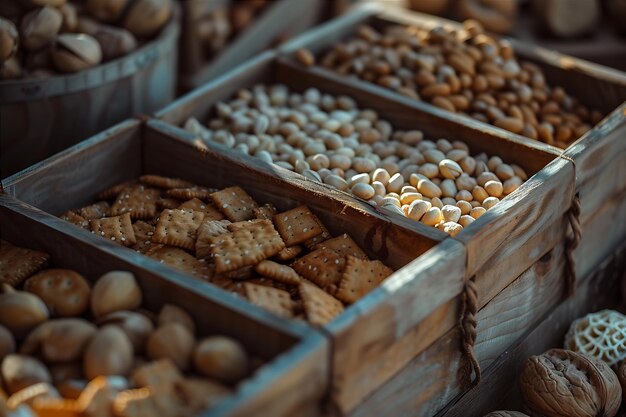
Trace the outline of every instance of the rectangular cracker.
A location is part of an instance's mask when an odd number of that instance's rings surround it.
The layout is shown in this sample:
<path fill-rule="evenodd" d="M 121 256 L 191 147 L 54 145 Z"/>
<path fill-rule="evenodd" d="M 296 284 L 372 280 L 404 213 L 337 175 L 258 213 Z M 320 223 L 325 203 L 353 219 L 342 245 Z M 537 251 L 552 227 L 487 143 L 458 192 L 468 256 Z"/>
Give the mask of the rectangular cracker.
<path fill-rule="evenodd" d="M 307 206 L 303 205 L 275 215 L 273 219 L 277 229 L 287 246 L 293 246 L 304 242 L 322 233 L 322 228 L 319 219 L 309 210 Z"/>
<path fill-rule="evenodd" d="M 321 233 L 302 243 L 302 245 L 306 248 L 310 250 L 314 250 L 316 245 L 317 245 L 323 242 L 332 237 L 331 233 L 327 230 L 325 226 L 320 222 L 320 226 L 322 229 L 322 233 Z"/>
<path fill-rule="evenodd" d="M 157 200 L 157 205 L 158 209 L 162 210 L 167 209 L 172 209 L 179 208 L 180 204 L 181 204 L 180 200 L 172 198 L 164 197 L 162 197 Z"/>
<path fill-rule="evenodd" d="M 183 203 L 178 206 L 179 209 L 188 209 L 193 210 L 200 211 L 204 212 L 205 216 L 205 220 L 221 220 L 226 218 L 212 203 L 206 203 L 201 200 L 197 198 L 193 198 Z"/>
<path fill-rule="evenodd" d="M 254 266 L 250 265 L 231 271 L 223 273 L 224 276 L 230 279 L 237 281 L 245 280 L 250 279 L 256 276 Z"/>
<path fill-rule="evenodd" d="M 182 272 L 186 273 L 199 279 L 209 280 L 212 278 L 213 270 L 204 260 L 199 260 L 183 250 L 172 246 L 161 246 L 153 249 L 146 253 L 147 256 Z"/>
<path fill-rule="evenodd" d="M 245 295 L 242 281 L 235 281 L 220 274 L 216 274 L 211 280 L 211 283 L 217 286 L 230 293 L 238 296 L 245 297 Z"/>
<path fill-rule="evenodd" d="M 135 234 L 136 244 L 132 246 L 132 249 L 137 251 L 141 253 L 144 253 L 156 244 L 152 242 L 152 237 L 154 234 L 155 226 L 143 221 L 136 221 L 133 225 L 133 230 Z"/>
<path fill-rule="evenodd" d="M 303 281 L 299 286 L 299 292 L 303 305 L 307 320 L 312 324 L 318 326 L 322 326 L 328 323 L 343 312 L 344 308 L 343 304 L 338 300 L 315 285 Z"/>
<path fill-rule="evenodd" d="M 277 209 L 270 203 L 268 203 L 253 209 L 253 211 L 255 218 L 259 219 L 263 219 L 272 220 L 274 215 L 277 213 Z"/>
<path fill-rule="evenodd" d="M 381 262 L 377 260 L 372 261 L 360 259 L 356 257 L 348 255 L 345 270 L 339 285 L 336 297 L 346 303 L 353 303 L 364 296 L 376 287 L 394 272 Z"/>
<path fill-rule="evenodd" d="M 196 257 L 201 258 L 209 258 L 211 255 L 209 237 L 220 236 L 218 235 L 229 233 L 227 226 L 231 222 L 228 220 L 211 220 L 207 221 L 205 216 L 205 219 L 197 231 L 197 238 L 195 248 Z"/>
<path fill-rule="evenodd" d="M 161 190 L 154 188 L 148 188 L 143 185 L 134 185 L 120 192 L 110 210 L 110 216 L 118 216 L 125 213 L 130 213 L 132 219 L 143 219 L 155 217 L 157 214 L 157 202 L 160 198 L 161 194 Z"/>
<path fill-rule="evenodd" d="M 74 211 L 70 210 L 63 213 L 59 216 L 62 219 L 84 229 L 89 230 L 89 221 Z"/>
<path fill-rule="evenodd" d="M 260 275 L 286 284 L 295 285 L 299 284 L 302 280 L 296 271 L 292 268 L 286 265 L 282 265 L 278 263 L 269 260 L 265 260 L 256 265 L 255 270 Z"/>
<path fill-rule="evenodd" d="M 189 200 L 195 198 L 207 200 L 211 194 L 216 191 L 216 189 L 204 187 L 196 186 L 181 188 L 176 188 L 170 189 L 165 192 L 168 197 L 176 198 L 180 200 Z"/>
<path fill-rule="evenodd" d="M 131 216 L 128 212 L 119 216 L 95 219 L 89 221 L 91 231 L 95 234 L 116 242 L 124 246 L 131 246 L 136 244 L 136 239 L 131 221 Z"/>
<path fill-rule="evenodd" d="M 330 249 L 318 249 L 295 261 L 291 266 L 301 276 L 313 282 L 325 290 L 333 293 L 342 277 L 345 267 L 346 261 L 344 256 Z"/>
<path fill-rule="evenodd" d="M 85 207 L 79 209 L 78 214 L 84 218 L 88 220 L 97 219 L 107 217 L 111 206 L 107 201 L 101 201 Z"/>
<path fill-rule="evenodd" d="M 213 257 L 216 267 L 216 272 L 221 273 L 231 271 L 249 265 L 254 265 L 263 260 L 275 255 L 283 249 L 285 245 L 272 223 L 268 220 L 263 220 L 256 223 L 251 223 L 248 228 L 235 231 L 230 233 L 208 238 L 211 253 Z"/>
<path fill-rule="evenodd" d="M 258 285 L 247 282 L 243 284 L 246 297 L 250 302 L 282 317 L 291 318 L 294 314 L 295 303 L 291 298 L 290 294 L 286 291 L 262 285 Z"/>
<path fill-rule="evenodd" d="M 331 249 L 342 255 L 346 256 L 350 255 L 360 259 L 368 260 L 369 258 L 365 253 L 358 245 L 348 234 L 345 233 L 337 237 L 329 239 L 317 244 L 314 249 L 319 249 L 324 248 Z"/>
<path fill-rule="evenodd" d="M 163 211 L 160 215 L 152 240 L 155 242 L 191 250 L 195 249 L 198 229 L 202 223 L 204 216 L 204 212 L 182 209 L 169 209 Z"/>
<path fill-rule="evenodd" d="M 178 178 L 174 178 L 157 175 L 149 174 L 147 175 L 143 175 L 139 177 L 140 182 L 148 186 L 160 188 L 164 189 L 183 188 L 187 188 L 195 186 L 193 183 Z"/>
<path fill-rule="evenodd" d="M 233 187 L 229 187 L 211 194 L 211 200 L 220 211 L 232 222 L 238 222 L 255 218 L 254 209 L 258 208 L 258 205 L 241 187 L 235 186 Z"/>
<path fill-rule="evenodd" d="M 31 249 L 23 248 L 14 245 L 4 240 L 0 240 L 0 284 L 8 284 L 14 287 L 22 283 L 27 278 L 35 273 L 40 271 L 47 266 L 51 256 L 46 253 Z"/>
<path fill-rule="evenodd" d="M 242 230 L 247 229 L 250 225 L 264 221 L 266 219 L 252 219 L 250 220 L 231 223 L 227 225 L 227 229 L 231 232 L 234 232 L 238 230 Z"/>
<path fill-rule="evenodd" d="M 303 247 L 298 245 L 294 245 L 296 246 L 292 246 L 286 247 L 277 254 L 274 258 L 278 260 L 283 262 L 296 258 L 299 254 L 303 252 Z"/>

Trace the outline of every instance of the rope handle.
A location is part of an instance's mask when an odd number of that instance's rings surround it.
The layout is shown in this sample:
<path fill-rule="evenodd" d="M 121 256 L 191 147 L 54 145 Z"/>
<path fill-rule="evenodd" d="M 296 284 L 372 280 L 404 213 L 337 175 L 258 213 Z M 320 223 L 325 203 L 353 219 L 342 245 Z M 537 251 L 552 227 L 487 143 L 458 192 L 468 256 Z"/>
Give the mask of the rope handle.
<path fill-rule="evenodd" d="M 465 359 L 469 362 L 471 369 L 468 376 L 472 387 L 477 385 L 481 379 L 481 371 L 474 347 L 477 336 L 477 325 L 478 297 L 477 289 L 474 276 L 465 282 L 462 298 L 461 313 L 459 323 L 461 334 L 461 348 Z M 472 370 L 474 374 L 474 380 L 470 379 Z"/>
<path fill-rule="evenodd" d="M 575 295 L 577 278 L 576 277 L 575 258 L 574 253 L 580 242 L 582 231 L 580 221 L 581 208 L 579 195 L 575 194 L 572 204 L 567 213 L 568 222 L 572 232 L 566 239 L 565 246 L 565 264 L 566 286 L 567 296 L 571 297 Z"/>

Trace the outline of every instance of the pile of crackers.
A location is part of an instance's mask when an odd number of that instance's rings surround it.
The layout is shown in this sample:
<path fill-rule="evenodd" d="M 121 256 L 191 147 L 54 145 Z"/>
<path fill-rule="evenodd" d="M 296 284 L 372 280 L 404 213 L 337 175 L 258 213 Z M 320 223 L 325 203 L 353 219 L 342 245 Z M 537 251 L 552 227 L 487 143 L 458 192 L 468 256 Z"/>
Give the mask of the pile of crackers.
<path fill-rule="evenodd" d="M 89 301 L 97 292 L 96 288 L 77 272 L 69 269 L 49 268 L 50 256 L 43 252 L 16 246 L 0 239 L 0 282 L 3 286 L 0 305 L 0 415 L 52 417 L 66 416 L 85 417 L 142 417 L 149 416 L 182 417 L 192 415 L 211 407 L 233 393 L 231 387 L 261 364 L 248 356 L 236 340 L 223 336 L 195 339 L 196 327 L 192 317 L 180 307 L 168 303 L 157 313 L 138 308 L 131 311 L 120 306 L 101 318 L 89 309 Z M 245 373 L 237 377 L 213 375 L 209 376 L 198 368 L 198 350 L 209 339 L 229 340 L 227 345 L 238 345 L 243 357 Z M 87 361 L 106 363 L 114 354 L 113 365 L 126 361 L 117 353 L 115 339 L 107 339 L 107 344 L 97 335 L 111 327 L 117 327 L 129 346 L 127 370 L 120 374 L 102 374 L 88 376 Z M 151 349 L 151 337 L 166 327 L 184 335 L 194 349 Z M 223 350 L 212 358 L 225 358 L 221 365 L 214 362 L 211 366 L 224 375 L 225 361 L 231 364 L 233 355 Z M 150 323 L 150 332 L 138 331 L 137 316 Z M 36 322 L 28 311 L 32 305 L 42 306 L 42 312 Z M 16 298 L 6 299 L 7 294 L 21 294 L 20 299 L 31 300 L 20 308 Z M 90 357 L 88 351 L 94 352 L 94 343 L 102 356 Z M 180 341 L 169 338 L 174 346 L 181 346 Z M 137 335 L 141 335 L 141 344 L 137 347 Z M 185 366 L 180 364 L 183 355 Z"/>
<path fill-rule="evenodd" d="M 280 213 L 272 204 L 259 204 L 242 187 L 234 186 L 219 190 L 200 186 L 181 179 L 146 174 L 137 180 L 116 185 L 98 194 L 101 200 L 92 205 L 63 213 L 60 217 L 105 238 L 125 246 L 179 270 L 244 297 L 253 303 L 283 317 L 303 319 L 314 325 L 325 325 L 344 310 L 345 305 L 353 303 L 377 286 L 394 271 L 377 260 L 371 260 L 347 233 L 333 237 L 317 216 L 304 205 Z"/>

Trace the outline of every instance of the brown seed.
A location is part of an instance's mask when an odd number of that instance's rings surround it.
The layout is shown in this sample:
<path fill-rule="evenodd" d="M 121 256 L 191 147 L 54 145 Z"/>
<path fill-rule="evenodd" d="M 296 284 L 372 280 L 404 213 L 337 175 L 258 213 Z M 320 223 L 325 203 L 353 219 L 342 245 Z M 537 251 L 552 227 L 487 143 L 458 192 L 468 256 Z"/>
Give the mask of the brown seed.
<path fill-rule="evenodd" d="M 302 64 L 308 67 L 315 65 L 315 57 L 311 51 L 307 49 L 303 48 L 299 49 L 295 52 L 295 56 L 298 61 Z"/>
<path fill-rule="evenodd" d="M 505 117 L 494 121 L 494 125 L 501 128 L 517 134 L 521 133 L 524 127 L 524 125 L 522 121 L 516 118 L 512 117 Z"/>
<path fill-rule="evenodd" d="M 437 96 L 432 99 L 432 104 L 443 109 L 451 112 L 455 112 L 457 110 L 456 109 L 453 103 L 445 97 Z"/>
<path fill-rule="evenodd" d="M 438 96 L 448 96 L 451 92 L 450 85 L 443 83 L 437 83 L 423 88 L 420 93 L 421 96 L 425 98 L 430 98 Z"/>

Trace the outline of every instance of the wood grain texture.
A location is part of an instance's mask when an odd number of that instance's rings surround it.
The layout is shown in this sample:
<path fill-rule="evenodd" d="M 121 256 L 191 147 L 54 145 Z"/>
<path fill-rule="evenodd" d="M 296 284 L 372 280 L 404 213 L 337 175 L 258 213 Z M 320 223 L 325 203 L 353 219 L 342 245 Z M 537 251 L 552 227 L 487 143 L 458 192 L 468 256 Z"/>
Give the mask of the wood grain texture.
<path fill-rule="evenodd" d="M 525 360 L 530 356 L 539 354 L 551 348 L 562 346 L 564 337 L 572 321 L 588 313 L 615 306 L 619 300 L 620 288 L 622 280 L 618 273 L 608 273 L 607 268 L 611 263 L 626 255 L 625 248 L 622 242 L 621 250 L 618 245 L 612 256 L 602 262 L 594 273 L 585 277 L 581 282 L 576 297 L 564 301 L 545 315 L 537 326 L 529 330 L 520 341 L 502 353 L 492 365 L 484 370 L 482 383 L 457 398 L 440 413 L 436 417 L 480 417 L 496 409 L 522 410 L 522 405 L 517 381 Z"/>
<path fill-rule="evenodd" d="M 271 415 L 290 417 L 294 409 L 302 409 L 303 415 L 318 416 L 320 401 L 325 392 L 325 388 L 328 378 L 329 345 L 325 337 L 303 325 L 293 325 L 280 320 L 269 320 L 250 311 L 243 314 L 241 309 L 235 306 L 220 293 L 218 298 L 208 285 L 188 278 L 155 262 L 145 262 L 146 258 L 106 241 L 102 241 L 89 234 L 73 233 L 75 228 L 62 220 L 55 218 L 14 199 L 6 194 L 0 194 L 0 237 L 16 244 L 44 251 L 51 254 L 53 265 L 76 270 L 92 281 L 109 270 L 127 270 L 133 273 L 142 289 L 145 307 L 156 312 L 166 303 L 173 303 L 184 307 L 194 318 L 200 336 L 223 334 L 239 339 L 252 354 L 270 361 L 238 388 L 234 396 L 206 415 L 242 416 L 261 407 Z"/>
<path fill-rule="evenodd" d="M 41 80 L 21 80 L 0 82 L 0 124 L 2 131 L 0 138 L 0 178 L 4 178 L 50 156 L 132 116 L 151 113 L 161 108 L 174 99 L 176 88 L 177 43 L 179 28 L 179 21 L 174 19 L 155 40 L 148 43 L 136 51 L 124 57 L 72 75 L 59 76 Z"/>
<path fill-rule="evenodd" d="M 460 339 L 456 327 L 442 337 L 428 349 L 416 357 L 388 382 L 365 400 L 349 416 L 360 416 L 392 415 L 397 416 L 431 416 L 441 409 L 453 398 L 466 389 L 467 369 L 460 353 Z M 517 339 L 537 324 L 540 320 L 563 296 L 564 282 L 562 277 L 563 259 L 562 254 L 563 246 L 559 245 L 545 256 L 499 294 L 478 313 L 478 337 L 476 347 L 476 353 L 482 368 L 488 366 Z"/>

